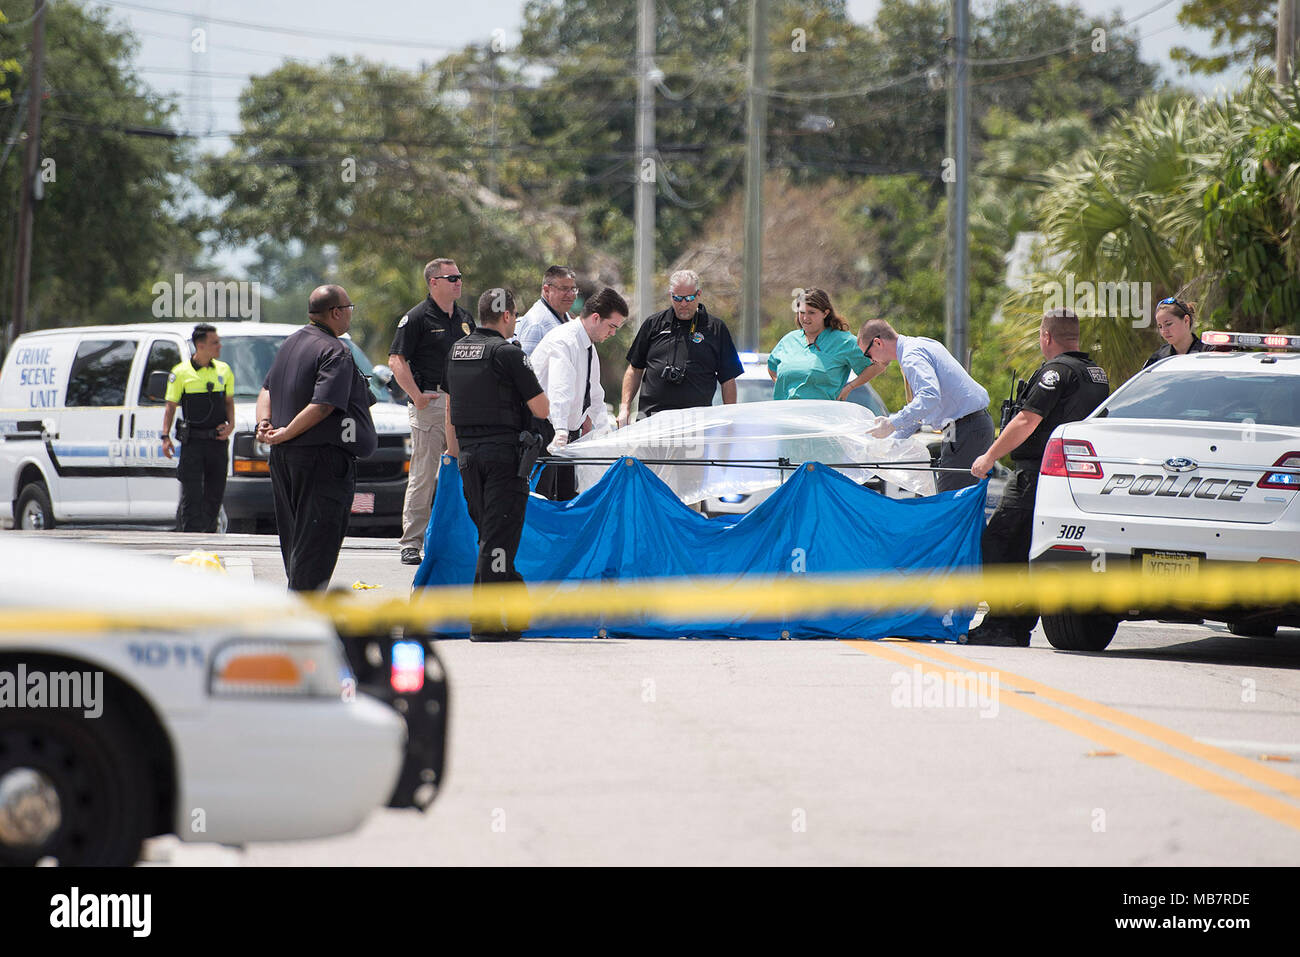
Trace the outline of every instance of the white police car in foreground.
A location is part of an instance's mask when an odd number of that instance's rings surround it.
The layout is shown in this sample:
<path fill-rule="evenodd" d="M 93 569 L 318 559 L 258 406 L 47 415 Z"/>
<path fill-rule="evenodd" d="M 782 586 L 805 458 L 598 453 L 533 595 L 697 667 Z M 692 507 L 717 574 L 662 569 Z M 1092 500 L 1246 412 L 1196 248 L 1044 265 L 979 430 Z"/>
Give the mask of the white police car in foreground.
<path fill-rule="evenodd" d="M 1206 352 L 1168 358 L 1135 375 L 1086 419 L 1057 428 L 1045 449 L 1037 492 L 1030 567 L 1085 561 L 1100 572 L 1137 566 L 1147 575 L 1168 578 L 1199 575 L 1214 562 L 1277 562 L 1300 563 L 1300 336 L 1269 336 L 1208 332 L 1201 339 L 1208 345 L 1242 350 L 1261 346 L 1275 351 Z M 1075 650 L 1104 650 L 1121 620 L 1185 616 L 1188 612 L 1154 607 L 1133 609 L 1126 615 L 1064 613 L 1043 617 L 1044 632 L 1053 647 Z M 1240 608 L 1205 612 L 1238 634 L 1268 636 L 1281 624 L 1300 624 L 1300 608 Z"/>
<path fill-rule="evenodd" d="M 447 695 L 442 668 L 428 643 L 375 637 L 341 639 L 330 622 L 278 587 L 241 582 L 126 551 L 38 540 L 35 534 L 7 533 L 0 541 L 0 806 L 0 865 L 29 864 L 52 858 L 63 864 L 130 865 L 147 837 L 173 833 L 186 842 L 240 843 L 321 837 L 352 831 L 378 806 L 425 808 L 435 795 L 443 767 Z M 152 617 L 151 622 L 110 629 L 66 617 L 78 613 Z M 244 620 L 203 621 L 196 618 L 205 611 L 249 614 Z M 36 614 L 30 622 L 19 618 L 20 610 Z"/>

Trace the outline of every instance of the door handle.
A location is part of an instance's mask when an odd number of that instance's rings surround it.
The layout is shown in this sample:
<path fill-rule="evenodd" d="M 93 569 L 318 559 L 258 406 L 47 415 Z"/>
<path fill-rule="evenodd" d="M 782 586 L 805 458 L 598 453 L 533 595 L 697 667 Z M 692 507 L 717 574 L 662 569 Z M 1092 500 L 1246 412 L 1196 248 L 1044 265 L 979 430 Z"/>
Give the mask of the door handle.
<path fill-rule="evenodd" d="M 129 437 L 134 437 L 135 418 L 137 417 L 132 412 L 130 419 L 129 433 Z"/>
<path fill-rule="evenodd" d="M 124 415 L 120 413 L 119 418 L 117 432 L 119 441 L 122 437 L 124 419 Z"/>

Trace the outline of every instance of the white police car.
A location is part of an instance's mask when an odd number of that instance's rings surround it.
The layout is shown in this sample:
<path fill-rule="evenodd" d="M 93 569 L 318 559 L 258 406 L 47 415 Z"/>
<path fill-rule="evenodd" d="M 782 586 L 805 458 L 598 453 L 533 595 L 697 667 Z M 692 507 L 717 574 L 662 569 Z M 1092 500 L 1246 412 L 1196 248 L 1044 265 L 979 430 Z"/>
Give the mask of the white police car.
<path fill-rule="evenodd" d="M 232 843 L 323 837 L 353 830 L 378 806 L 426 808 L 441 781 L 447 702 L 445 677 L 429 643 L 378 636 L 341 638 L 330 622 L 278 587 L 243 582 L 130 552 L 48 540 L 33 532 L 0 535 L 0 805 L 0 865 L 29 864 L 51 858 L 61 864 L 130 865 L 147 837 L 175 833 L 182 841 Z M 116 615 L 133 621 L 108 628 L 95 615 Z M 245 615 L 244 619 L 201 620 L 204 612 Z"/>
<path fill-rule="evenodd" d="M 1046 447 L 1038 483 L 1030 567 L 1087 562 L 1098 572 L 1134 567 L 1151 576 L 1169 578 L 1200 575 L 1211 562 L 1285 562 L 1300 565 L 1300 336 L 1206 332 L 1203 343 L 1236 351 L 1171 356 L 1136 374 L 1084 420 L 1057 428 Z M 1109 644 L 1120 620 L 1177 617 L 1179 609 L 1137 608 L 1124 615 L 1065 613 L 1043 617 L 1044 630 L 1053 647 L 1075 650 L 1101 650 Z M 1300 624 L 1300 608 L 1237 608 L 1206 612 L 1238 634 L 1269 636 L 1281 624 Z"/>

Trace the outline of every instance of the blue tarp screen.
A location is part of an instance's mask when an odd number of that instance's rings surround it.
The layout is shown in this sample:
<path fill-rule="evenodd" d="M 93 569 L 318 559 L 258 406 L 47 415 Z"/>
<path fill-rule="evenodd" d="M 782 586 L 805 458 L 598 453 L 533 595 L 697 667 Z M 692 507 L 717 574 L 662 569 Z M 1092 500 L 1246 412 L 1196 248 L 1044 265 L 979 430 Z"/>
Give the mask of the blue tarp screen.
<path fill-rule="evenodd" d="M 979 566 L 987 480 L 967 489 L 921 498 L 895 500 L 858 485 L 831 468 L 807 463 L 748 515 L 707 518 L 682 504 L 667 486 L 637 460 L 628 458 L 612 465 L 599 482 L 572 501 L 559 504 L 531 496 L 515 566 L 527 583 L 561 582 L 560 589 L 580 588 L 584 582 L 628 582 L 669 577 L 690 579 L 708 575 L 743 581 L 801 578 L 808 575 L 899 573 L 941 577 L 952 570 Z M 746 617 L 711 621 L 706 605 L 690 621 L 654 617 L 562 623 L 538 622 L 524 635 L 589 638 L 603 628 L 609 637 L 781 638 L 835 637 L 876 638 L 894 635 L 955 640 L 968 629 L 974 609 L 904 610 L 763 622 Z M 415 587 L 472 584 L 477 553 L 477 534 L 466 507 L 459 473 L 451 459 L 444 456 L 425 544 L 425 558 L 414 579 Z M 439 630 L 443 635 L 468 636 L 467 623 Z"/>

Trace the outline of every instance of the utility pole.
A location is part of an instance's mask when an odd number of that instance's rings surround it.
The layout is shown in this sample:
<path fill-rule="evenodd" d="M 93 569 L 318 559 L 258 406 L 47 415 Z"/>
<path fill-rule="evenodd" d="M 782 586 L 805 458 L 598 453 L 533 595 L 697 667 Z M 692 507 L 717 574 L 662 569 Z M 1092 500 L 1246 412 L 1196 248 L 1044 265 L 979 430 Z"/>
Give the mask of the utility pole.
<path fill-rule="evenodd" d="M 766 0 L 751 0 L 749 29 L 751 43 L 747 105 L 744 216 L 744 228 L 741 345 L 743 351 L 755 351 L 759 345 L 760 323 L 763 222 L 762 194 L 765 164 L 767 61 Z"/>
<path fill-rule="evenodd" d="M 31 70 L 29 84 L 28 113 L 17 242 L 13 306 L 13 327 L 9 345 L 23 334 L 29 297 L 30 270 L 31 266 L 34 208 L 40 183 L 39 177 L 41 112 L 43 93 L 43 68 L 45 33 L 45 15 L 49 0 L 41 0 L 41 4 L 35 15 L 31 52 Z"/>
<path fill-rule="evenodd" d="M 950 19 L 952 31 L 948 95 L 947 154 L 943 166 L 947 189 L 948 275 L 945 323 L 945 337 L 948 350 L 964 368 L 968 367 L 969 338 L 968 333 L 969 310 L 968 207 L 969 134 L 968 98 L 969 0 L 950 0 Z"/>
<path fill-rule="evenodd" d="M 655 295 L 654 280 L 657 163 L 655 157 L 655 84 L 653 76 L 656 32 L 654 0 L 638 0 L 638 89 L 636 115 L 636 186 L 634 200 L 634 219 L 635 235 L 634 246 L 637 323 L 641 322 L 654 312 Z"/>
<path fill-rule="evenodd" d="M 1293 76 L 1293 62 L 1297 34 L 1296 13 L 1296 0 L 1279 0 L 1278 5 L 1276 50 L 1276 65 L 1277 83 L 1282 84 L 1290 83 Z"/>

